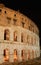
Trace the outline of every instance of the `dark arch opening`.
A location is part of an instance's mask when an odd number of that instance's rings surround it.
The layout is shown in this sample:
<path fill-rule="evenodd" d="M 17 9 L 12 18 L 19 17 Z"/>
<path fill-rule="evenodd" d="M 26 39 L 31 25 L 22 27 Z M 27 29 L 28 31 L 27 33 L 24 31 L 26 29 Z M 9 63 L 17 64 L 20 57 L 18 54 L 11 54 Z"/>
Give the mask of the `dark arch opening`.
<path fill-rule="evenodd" d="M 9 61 L 9 50 L 7 48 L 3 50 L 3 56 L 4 58 L 3 57 L 4 61 Z"/>
<path fill-rule="evenodd" d="M 4 32 L 4 40 L 9 40 L 9 30 L 7 28 Z"/>

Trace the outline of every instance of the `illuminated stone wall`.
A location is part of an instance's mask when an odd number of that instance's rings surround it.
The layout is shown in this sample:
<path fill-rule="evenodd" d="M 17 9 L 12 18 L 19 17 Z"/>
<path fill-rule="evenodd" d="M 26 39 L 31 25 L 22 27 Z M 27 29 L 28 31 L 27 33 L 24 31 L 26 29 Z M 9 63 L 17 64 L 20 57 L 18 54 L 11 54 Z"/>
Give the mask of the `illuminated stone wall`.
<path fill-rule="evenodd" d="M 0 62 L 3 62 L 8 60 L 9 61 L 17 61 L 15 60 L 19 61 L 32 59 L 36 58 L 40 56 L 40 49 L 39 40 L 40 42 L 39 36 L 39 32 L 38 27 L 34 24 L 35 23 L 26 16 L 17 11 L 15 11 L 4 6 L 2 5 L 4 4 L 0 4 L 0 60 L 1 58 Z M 9 51 L 6 51 L 7 50 Z"/>

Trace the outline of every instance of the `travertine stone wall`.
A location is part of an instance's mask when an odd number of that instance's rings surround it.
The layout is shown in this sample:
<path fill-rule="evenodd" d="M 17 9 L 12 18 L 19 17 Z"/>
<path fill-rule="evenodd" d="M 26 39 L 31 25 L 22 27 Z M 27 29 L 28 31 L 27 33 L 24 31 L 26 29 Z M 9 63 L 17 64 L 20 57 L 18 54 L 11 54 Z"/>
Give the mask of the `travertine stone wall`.
<path fill-rule="evenodd" d="M 22 61 L 23 57 L 26 61 L 27 60 L 36 58 L 40 56 L 40 43 L 39 45 L 40 41 L 39 36 L 39 32 L 38 28 L 35 23 L 26 16 L 17 11 L 15 11 L 6 7 L 1 4 L 0 5 L 0 63 L 3 62 L 4 62 L 4 56 L 3 58 L 4 49 L 6 49 L 6 47 L 9 51 L 9 57 L 10 55 L 9 60 L 11 62 L 15 61 L 14 60 L 14 55 L 13 57 L 14 49 L 18 50 L 17 51 L 17 55 L 18 59 L 17 57 L 18 61 Z M 4 40 L 4 36 L 5 30 L 8 30 L 9 32 L 9 36 L 7 33 L 7 38 L 9 38 L 9 40 Z M 24 53 L 22 54 L 24 54 L 22 58 L 21 53 L 22 50 L 24 50 Z M 17 37 L 16 40 L 17 38 L 16 42 L 14 39 L 15 39 L 15 37 Z M 15 34 L 15 32 L 16 32 L 16 33 Z"/>

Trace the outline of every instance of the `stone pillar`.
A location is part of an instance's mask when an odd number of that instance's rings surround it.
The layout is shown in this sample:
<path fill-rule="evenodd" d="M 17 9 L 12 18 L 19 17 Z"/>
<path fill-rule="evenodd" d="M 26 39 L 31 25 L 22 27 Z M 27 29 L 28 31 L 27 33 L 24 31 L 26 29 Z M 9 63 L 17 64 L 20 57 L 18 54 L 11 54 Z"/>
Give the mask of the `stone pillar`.
<path fill-rule="evenodd" d="M 12 29 L 10 31 L 10 40 L 13 41 L 14 41 L 13 38 L 14 40 L 13 35 L 14 37 L 13 33 L 14 33 Z"/>
<path fill-rule="evenodd" d="M 21 42 L 21 32 L 19 27 L 17 34 L 17 38 L 18 42 Z"/>
<path fill-rule="evenodd" d="M 4 40 L 4 32 L 3 27 L 0 27 L 0 40 Z"/>
<path fill-rule="evenodd" d="M 18 61 L 22 61 L 21 54 L 21 50 L 18 50 Z"/>

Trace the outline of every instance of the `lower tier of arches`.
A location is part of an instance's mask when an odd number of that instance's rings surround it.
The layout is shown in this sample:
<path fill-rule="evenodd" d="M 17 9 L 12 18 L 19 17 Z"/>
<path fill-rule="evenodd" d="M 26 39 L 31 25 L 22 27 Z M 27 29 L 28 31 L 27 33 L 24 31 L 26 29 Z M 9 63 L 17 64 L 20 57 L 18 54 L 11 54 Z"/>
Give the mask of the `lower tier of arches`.
<path fill-rule="evenodd" d="M 28 60 L 36 58 L 40 56 L 40 51 L 38 47 L 31 47 L 30 45 L 30 47 L 26 45 L 21 45 L 23 44 L 19 45 L 21 44 L 9 44 L 1 43 L 0 46 L 0 64 L 1 62 L 10 61 L 10 62 L 17 61 L 21 61 Z"/>

